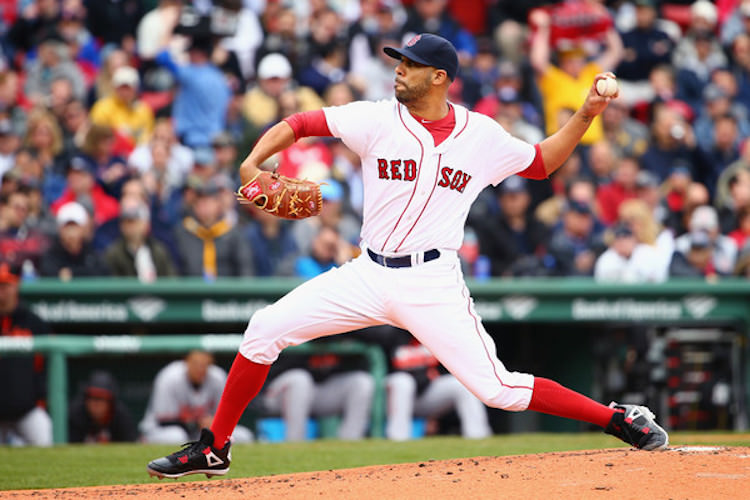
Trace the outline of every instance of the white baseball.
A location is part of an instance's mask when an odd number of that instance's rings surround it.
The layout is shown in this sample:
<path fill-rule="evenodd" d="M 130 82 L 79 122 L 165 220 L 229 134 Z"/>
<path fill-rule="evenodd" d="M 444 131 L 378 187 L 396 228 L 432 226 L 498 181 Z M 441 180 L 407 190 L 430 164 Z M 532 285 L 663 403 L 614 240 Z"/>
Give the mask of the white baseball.
<path fill-rule="evenodd" d="M 616 94 L 618 90 L 617 79 L 609 77 L 605 77 L 597 81 L 596 86 L 597 93 L 601 96 L 610 97 Z"/>

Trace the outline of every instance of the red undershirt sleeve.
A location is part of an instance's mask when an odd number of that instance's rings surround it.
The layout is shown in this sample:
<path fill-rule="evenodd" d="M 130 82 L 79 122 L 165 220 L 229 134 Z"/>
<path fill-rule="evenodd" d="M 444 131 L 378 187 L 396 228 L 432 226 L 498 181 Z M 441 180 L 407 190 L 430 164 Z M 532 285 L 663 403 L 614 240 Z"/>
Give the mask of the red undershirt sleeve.
<path fill-rule="evenodd" d="M 294 132 L 295 140 L 305 137 L 309 137 L 313 136 L 320 137 L 330 137 L 332 136 L 327 123 L 323 109 L 319 110 L 295 113 L 290 116 L 282 119 L 290 125 Z"/>
<path fill-rule="evenodd" d="M 548 177 L 542 156 L 539 144 L 534 144 L 535 154 L 533 161 L 526 169 L 518 173 L 519 176 L 530 179 L 541 180 L 548 178 Z"/>

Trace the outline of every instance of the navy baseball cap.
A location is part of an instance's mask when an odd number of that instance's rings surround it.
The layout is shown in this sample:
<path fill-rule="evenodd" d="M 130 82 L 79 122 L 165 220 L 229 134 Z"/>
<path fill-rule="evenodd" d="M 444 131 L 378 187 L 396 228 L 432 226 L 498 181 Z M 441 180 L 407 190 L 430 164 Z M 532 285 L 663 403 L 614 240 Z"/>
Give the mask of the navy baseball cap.
<path fill-rule="evenodd" d="M 402 56 L 423 65 L 435 67 L 446 71 L 447 75 L 451 81 L 455 79 L 458 71 L 458 59 L 456 51 L 452 44 L 447 40 L 439 36 L 428 33 L 424 33 L 413 36 L 402 48 L 386 47 L 382 50 L 389 56 L 400 60 Z"/>

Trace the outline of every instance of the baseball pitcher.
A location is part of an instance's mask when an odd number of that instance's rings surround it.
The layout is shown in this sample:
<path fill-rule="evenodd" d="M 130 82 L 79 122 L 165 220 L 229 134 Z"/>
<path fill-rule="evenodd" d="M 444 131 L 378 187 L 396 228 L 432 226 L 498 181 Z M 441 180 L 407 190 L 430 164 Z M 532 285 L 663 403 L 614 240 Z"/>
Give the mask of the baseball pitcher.
<path fill-rule="evenodd" d="M 420 34 L 400 48 L 386 47 L 384 52 L 397 60 L 394 85 L 395 99 L 376 102 L 358 102 L 290 116 L 270 129 L 259 141 L 242 164 L 240 198 L 286 218 L 314 215 L 320 210 L 319 187 L 258 170 L 261 162 L 305 136 L 331 136 L 339 138 L 362 159 L 364 198 L 361 256 L 302 284 L 275 303 L 255 313 L 250 320 L 210 428 L 203 429 L 199 440 L 168 456 L 151 461 L 147 470 L 152 476 L 176 478 L 189 474 L 223 475 L 230 469 L 230 436 L 248 402 L 260 391 L 270 366 L 285 347 L 325 336 L 386 323 L 407 330 L 485 405 L 510 411 L 536 411 L 592 423 L 635 447 L 650 450 L 666 448 L 669 438 L 646 407 L 624 404 L 606 406 L 547 379 L 508 370 L 498 358 L 498 350 L 491 336 L 486 332 L 466 286 L 457 255 L 469 207 L 482 189 L 515 174 L 534 179 L 545 179 L 566 160 L 592 122 L 618 94 L 606 97 L 596 93 L 596 81 L 615 75 L 603 72 L 595 77 L 583 104 L 562 128 L 535 146 L 514 138 L 495 121 L 447 100 L 448 88 L 459 70 L 455 48 L 446 40 L 433 34 Z"/>

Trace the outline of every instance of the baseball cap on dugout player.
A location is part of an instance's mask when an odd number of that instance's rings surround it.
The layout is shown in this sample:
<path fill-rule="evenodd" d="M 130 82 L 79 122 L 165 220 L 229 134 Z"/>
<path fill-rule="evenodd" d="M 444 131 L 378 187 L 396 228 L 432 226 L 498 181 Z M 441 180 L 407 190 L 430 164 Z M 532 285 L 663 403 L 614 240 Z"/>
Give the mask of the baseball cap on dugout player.
<path fill-rule="evenodd" d="M 389 56 L 396 59 L 401 59 L 402 56 L 423 65 L 435 67 L 446 71 L 447 75 L 452 82 L 455 78 L 458 70 L 458 59 L 456 51 L 452 44 L 447 40 L 439 36 L 428 33 L 424 33 L 413 36 L 402 48 L 388 47 L 384 47 L 383 51 Z"/>

